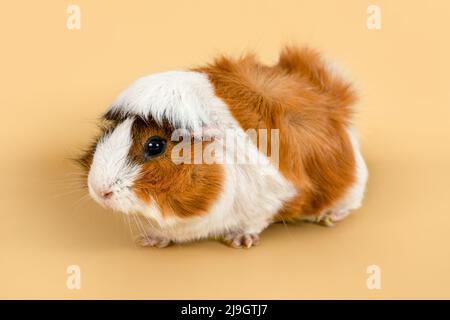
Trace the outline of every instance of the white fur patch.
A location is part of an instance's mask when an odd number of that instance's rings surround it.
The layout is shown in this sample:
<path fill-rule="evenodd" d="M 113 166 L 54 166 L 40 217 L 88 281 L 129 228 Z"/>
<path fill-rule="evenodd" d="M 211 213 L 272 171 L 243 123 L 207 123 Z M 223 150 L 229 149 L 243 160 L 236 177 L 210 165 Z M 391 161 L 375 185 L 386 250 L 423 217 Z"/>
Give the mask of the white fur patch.
<path fill-rule="evenodd" d="M 345 218 L 350 212 L 350 211 L 358 208 L 361 206 L 364 195 L 366 185 L 368 178 L 368 172 L 367 167 L 360 151 L 359 143 L 354 130 L 350 128 L 348 132 L 349 137 L 352 144 L 356 163 L 356 180 L 352 187 L 347 191 L 346 195 L 342 201 L 338 204 L 334 210 L 338 220 Z"/>
<path fill-rule="evenodd" d="M 126 213 L 137 209 L 137 199 L 131 190 L 133 183 L 139 172 L 139 168 L 131 164 L 128 160 L 128 153 L 132 144 L 131 135 L 131 127 L 134 119 L 130 118 L 125 120 L 116 127 L 113 132 L 103 137 L 98 143 L 94 155 L 88 177 L 88 187 L 91 197 L 102 205 L 110 207 L 118 211 Z M 112 191 L 114 196 L 107 200 L 102 199 L 98 194 L 103 191 Z"/>
<path fill-rule="evenodd" d="M 209 125 L 213 120 L 210 113 L 210 100 L 211 88 L 206 75 L 198 72 L 176 71 L 170 71 L 151 75 L 140 78 L 124 91 L 120 95 L 114 102 L 109 111 L 118 112 L 131 115 L 138 115 L 144 118 L 151 117 L 160 124 L 165 120 L 169 121 L 174 127 L 196 130 L 205 125 Z"/>

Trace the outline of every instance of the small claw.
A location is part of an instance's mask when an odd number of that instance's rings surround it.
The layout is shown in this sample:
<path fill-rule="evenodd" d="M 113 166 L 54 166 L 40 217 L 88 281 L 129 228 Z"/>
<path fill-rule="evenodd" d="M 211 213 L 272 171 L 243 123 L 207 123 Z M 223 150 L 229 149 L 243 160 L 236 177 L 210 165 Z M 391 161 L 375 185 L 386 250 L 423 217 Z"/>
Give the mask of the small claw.
<path fill-rule="evenodd" d="M 250 247 L 258 245 L 260 241 L 259 236 L 258 234 L 244 234 L 238 233 L 240 234 L 229 234 L 225 236 L 224 241 L 225 243 L 234 248 L 250 248 Z"/>
<path fill-rule="evenodd" d="M 321 220 L 319 222 L 320 224 L 327 227 L 332 227 L 334 226 L 334 222 L 331 216 L 326 216 Z"/>
<path fill-rule="evenodd" d="M 142 235 L 138 237 L 135 241 L 137 244 L 143 247 L 153 247 L 162 248 L 166 247 L 171 244 L 170 240 L 146 235 Z"/>

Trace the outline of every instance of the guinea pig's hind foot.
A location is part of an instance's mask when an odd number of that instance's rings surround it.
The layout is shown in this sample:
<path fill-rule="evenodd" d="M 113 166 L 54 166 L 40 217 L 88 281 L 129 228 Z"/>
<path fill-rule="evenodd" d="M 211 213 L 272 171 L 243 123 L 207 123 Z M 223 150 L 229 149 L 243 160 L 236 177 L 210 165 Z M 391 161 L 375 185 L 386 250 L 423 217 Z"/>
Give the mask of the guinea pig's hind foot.
<path fill-rule="evenodd" d="M 331 220 L 333 222 L 338 222 L 346 218 L 350 213 L 350 211 L 348 210 L 342 210 L 334 209 L 336 210 L 331 210 L 328 216 Z"/>
<path fill-rule="evenodd" d="M 149 235 L 140 235 L 135 239 L 135 243 L 143 247 L 153 247 L 162 248 L 166 247 L 171 244 L 170 240 L 157 237 Z"/>
<path fill-rule="evenodd" d="M 260 242 L 260 238 L 258 234 L 240 233 L 231 233 L 226 235 L 223 239 L 223 242 L 228 245 L 234 248 L 250 248 L 250 247 L 258 245 Z"/>
<path fill-rule="evenodd" d="M 302 220 L 307 222 L 314 223 L 324 226 L 328 227 L 332 227 L 336 224 L 335 223 L 340 221 L 344 219 L 344 218 L 348 216 L 349 212 L 348 210 L 341 210 L 334 209 L 330 210 L 327 210 L 321 214 L 316 216 L 311 216 L 303 217 Z"/>
<path fill-rule="evenodd" d="M 333 227 L 335 223 L 340 221 L 347 217 L 349 213 L 348 211 L 334 209 L 332 210 L 328 210 L 323 214 L 317 217 L 315 222 L 321 225 L 328 227 Z"/>

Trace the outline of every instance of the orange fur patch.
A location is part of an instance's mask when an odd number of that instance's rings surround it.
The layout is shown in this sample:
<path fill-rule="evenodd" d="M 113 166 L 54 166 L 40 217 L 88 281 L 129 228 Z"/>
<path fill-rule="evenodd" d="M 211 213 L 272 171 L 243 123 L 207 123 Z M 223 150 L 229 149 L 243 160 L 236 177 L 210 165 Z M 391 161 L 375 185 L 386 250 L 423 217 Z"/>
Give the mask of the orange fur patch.
<path fill-rule="evenodd" d="M 172 129 L 168 124 L 161 127 L 151 121 L 136 119 L 132 129 L 133 143 L 129 156 L 132 161 L 141 164 L 142 173 L 133 186 L 134 191 L 140 199 L 147 203 L 155 201 L 163 216 L 174 215 L 181 217 L 188 217 L 206 214 L 212 205 L 217 199 L 223 189 L 224 177 L 224 171 L 222 166 L 217 164 L 175 164 L 170 157 L 175 143 L 170 141 Z M 157 158 L 147 161 L 143 161 L 143 147 L 148 138 L 156 135 L 167 139 L 167 148 L 165 154 Z M 202 143 L 204 149 L 208 142 L 193 142 L 191 144 L 191 158 L 194 158 L 194 143 Z"/>
<path fill-rule="evenodd" d="M 260 64 L 252 54 L 236 60 L 223 57 L 218 59 L 213 64 L 194 70 L 206 73 L 213 84 L 217 95 L 226 102 L 232 114 L 244 130 L 251 129 L 280 129 L 280 160 L 279 168 L 283 175 L 296 186 L 299 192 L 297 196 L 284 206 L 278 215 L 282 219 L 294 219 L 304 216 L 318 215 L 341 199 L 355 180 L 355 161 L 351 143 L 346 130 L 351 117 L 351 105 L 355 102 L 356 97 L 350 85 L 328 72 L 318 53 L 308 49 L 286 48 L 281 54 L 278 63 L 272 67 Z"/>

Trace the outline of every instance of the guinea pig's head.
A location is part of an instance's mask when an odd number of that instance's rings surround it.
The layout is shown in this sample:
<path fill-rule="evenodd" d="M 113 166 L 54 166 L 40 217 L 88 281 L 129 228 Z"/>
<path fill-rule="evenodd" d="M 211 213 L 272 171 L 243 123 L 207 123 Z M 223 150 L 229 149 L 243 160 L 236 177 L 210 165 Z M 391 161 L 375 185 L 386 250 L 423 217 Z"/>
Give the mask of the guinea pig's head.
<path fill-rule="evenodd" d="M 199 95 L 199 86 L 205 89 L 205 76 L 194 72 L 172 72 L 159 74 L 140 79 L 122 93 L 101 119 L 102 125 L 100 135 L 79 161 L 87 174 L 87 184 L 90 196 L 101 205 L 126 214 L 137 212 L 158 220 L 170 217 L 186 218 L 207 213 L 220 196 L 224 185 L 224 171 L 222 166 L 218 164 L 195 163 L 191 161 L 174 161 L 175 157 L 179 160 L 180 151 L 189 153 L 181 155 L 185 160 L 187 155 L 191 160 L 198 144 L 204 146 L 210 142 L 191 136 L 180 136 L 179 132 L 189 133 L 200 130 L 208 125 L 208 115 L 204 113 L 205 104 L 213 103 L 212 96 Z M 186 148 L 177 148 L 181 142 Z"/>

